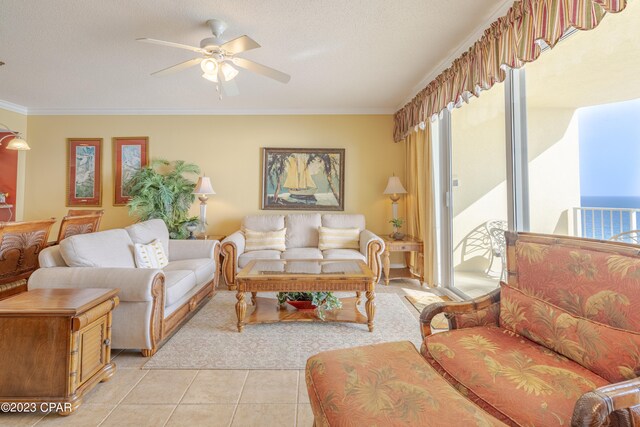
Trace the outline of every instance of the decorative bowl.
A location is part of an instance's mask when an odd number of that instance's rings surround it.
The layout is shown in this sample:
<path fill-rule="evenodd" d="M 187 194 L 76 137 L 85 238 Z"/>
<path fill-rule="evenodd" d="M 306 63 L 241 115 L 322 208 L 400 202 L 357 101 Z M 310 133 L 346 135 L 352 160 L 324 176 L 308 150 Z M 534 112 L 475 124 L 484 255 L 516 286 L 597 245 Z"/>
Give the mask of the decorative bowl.
<path fill-rule="evenodd" d="M 288 304 L 292 306 L 298 310 L 314 310 L 318 307 L 311 302 L 313 301 L 306 301 L 302 300 L 304 301 L 287 301 Z"/>

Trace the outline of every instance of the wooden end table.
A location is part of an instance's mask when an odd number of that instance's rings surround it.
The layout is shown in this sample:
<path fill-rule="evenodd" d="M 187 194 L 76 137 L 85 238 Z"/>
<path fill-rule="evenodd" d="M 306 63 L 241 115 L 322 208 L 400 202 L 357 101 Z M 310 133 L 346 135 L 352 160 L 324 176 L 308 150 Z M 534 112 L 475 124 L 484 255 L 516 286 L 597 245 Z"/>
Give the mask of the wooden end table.
<path fill-rule="evenodd" d="M 384 241 L 385 245 L 385 249 L 382 256 L 383 268 L 385 279 L 384 278 L 385 285 L 389 285 L 390 278 L 390 252 L 404 252 L 407 265 L 409 267 L 409 257 L 411 252 L 417 252 L 419 260 L 418 264 L 419 274 L 414 276 L 420 279 L 421 285 L 424 281 L 424 272 L 423 272 L 421 259 L 424 255 L 424 245 L 422 241 L 412 236 L 407 235 L 401 240 L 397 240 L 387 235 L 378 234 Z"/>
<path fill-rule="evenodd" d="M 0 302 L 0 368 L 3 373 L 0 377 L 0 401 L 16 405 L 20 404 L 22 408 L 41 410 L 45 412 L 57 412 L 61 415 L 70 415 L 81 403 L 82 399 L 97 383 L 106 381 L 114 375 L 117 367 L 110 360 L 112 310 L 118 305 L 117 289 L 35 289 L 13 296 Z"/>
<path fill-rule="evenodd" d="M 253 260 L 239 272 L 236 278 L 237 285 L 236 308 L 238 332 L 242 332 L 245 324 L 303 321 L 345 322 L 367 324 L 370 333 L 374 328 L 375 304 L 375 289 L 374 276 L 367 264 L 360 260 Z M 355 291 L 356 298 L 341 298 L 343 309 L 327 311 L 325 320 L 320 320 L 313 310 L 297 310 L 287 304 L 280 306 L 275 298 L 257 298 L 257 292 L 317 292 L 320 291 Z M 251 292 L 251 303 L 255 307 L 252 313 L 245 318 L 247 306 L 245 299 L 245 292 Z M 366 292 L 365 317 L 358 309 L 361 299 L 361 292 Z"/>

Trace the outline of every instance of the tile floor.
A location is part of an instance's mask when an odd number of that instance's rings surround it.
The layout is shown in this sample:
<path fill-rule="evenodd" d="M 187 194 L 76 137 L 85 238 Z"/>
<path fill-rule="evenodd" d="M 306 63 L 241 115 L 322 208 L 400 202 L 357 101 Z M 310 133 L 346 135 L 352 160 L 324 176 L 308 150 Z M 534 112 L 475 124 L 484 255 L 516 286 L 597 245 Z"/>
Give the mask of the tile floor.
<path fill-rule="evenodd" d="M 68 417 L 61 417 L 56 414 L 0 414 L 0 426 L 102 426 L 155 426 L 226 426 L 259 427 L 278 426 L 309 427 L 313 425 L 313 415 L 309 403 L 303 371 L 291 370 L 147 370 L 141 369 L 147 360 L 139 352 L 114 350 L 112 357 L 119 369 L 111 380 L 97 386 L 86 398 L 76 413 Z M 417 281 L 399 280 L 393 281 L 389 287 L 378 286 L 377 291 L 404 294 L 421 290 Z"/>

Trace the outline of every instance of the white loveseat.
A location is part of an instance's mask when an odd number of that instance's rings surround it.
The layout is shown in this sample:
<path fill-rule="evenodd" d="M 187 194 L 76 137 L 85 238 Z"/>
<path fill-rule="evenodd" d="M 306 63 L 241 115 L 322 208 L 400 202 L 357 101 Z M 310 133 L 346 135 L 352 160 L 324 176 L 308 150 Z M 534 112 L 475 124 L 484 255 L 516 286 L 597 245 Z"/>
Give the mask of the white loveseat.
<path fill-rule="evenodd" d="M 272 215 L 257 215 L 247 216 L 243 219 L 242 228 L 260 232 L 281 230 L 286 227 L 285 251 L 267 250 L 245 251 L 245 237 L 242 230 L 233 233 L 222 241 L 221 250 L 224 257 L 222 271 L 227 284 L 231 290 L 236 289 L 235 279 L 237 272 L 247 265 L 252 259 L 359 259 L 365 261 L 375 274 L 375 284 L 379 280 L 381 272 L 381 255 L 384 250 L 384 241 L 372 232 L 366 229 L 365 219 L 364 215 L 354 214 L 330 214 L 306 213 L 304 214 Z M 359 250 L 351 249 L 330 249 L 322 251 L 318 248 L 319 244 L 319 230 L 320 226 L 331 228 L 358 228 L 360 232 L 360 244 Z"/>
<path fill-rule="evenodd" d="M 168 230 L 162 220 L 150 220 L 124 228 L 73 236 L 63 240 L 58 245 L 41 250 L 39 257 L 40 268 L 29 279 L 29 288 L 119 288 L 120 303 L 113 312 L 112 333 L 112 348 L 141 349 L 144 356 L 152 356 L 162 343 L 204 303 L 214 294 L 219 278 L 218 262 L 220 246 L 217 240 L 170 240 Z M 162 269 L 135 268 L 134 243 L 148 244 L 156 239 L 160 240 L 170 263 Z"/>

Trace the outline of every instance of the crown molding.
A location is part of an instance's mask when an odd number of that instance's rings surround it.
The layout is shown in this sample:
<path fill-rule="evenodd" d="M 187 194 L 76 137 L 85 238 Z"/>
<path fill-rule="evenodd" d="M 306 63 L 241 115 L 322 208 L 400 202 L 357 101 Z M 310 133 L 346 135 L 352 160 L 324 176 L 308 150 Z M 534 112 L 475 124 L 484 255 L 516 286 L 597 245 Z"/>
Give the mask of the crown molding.
<path fill-rule="evenodd" d="M 232 115 L 236 116 L 255 115 L 390 115 L 395 112 L 395 108 L 338 108 L 316 109 L 229 109 L 225 110 L 217 109 L 51 109 L 44 108 L 40 109 L 28 109 L 28 116 L 49 116 L 72 115 L 220 115 L 227 116 Z"/>
<path fill-rule="evenodd" d="M 481 38 L 485 31 L 492 23 L 505 14 L 513 4 L 515 0 L 503 0 L 500 4 L 485 22 L 479 26 L 448 56 L 436 66 L 431 69 L 426 76 L 412 88 L 409 95 L 396 107 L 395 111 L 399 110 L 409 102 L 423 89 L 441 73 L 452 65 L 453 61 L 459 57 L 471 47 L 475 42 Z"/>
<path fill-rule="evenodd" d="M 2 109 L 10 111 L 24 115 L 28 115 L 28 108 L 24 106 L 9 102 L 8 101 L 0 100 L 0 109 Z"/>

